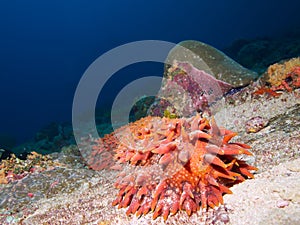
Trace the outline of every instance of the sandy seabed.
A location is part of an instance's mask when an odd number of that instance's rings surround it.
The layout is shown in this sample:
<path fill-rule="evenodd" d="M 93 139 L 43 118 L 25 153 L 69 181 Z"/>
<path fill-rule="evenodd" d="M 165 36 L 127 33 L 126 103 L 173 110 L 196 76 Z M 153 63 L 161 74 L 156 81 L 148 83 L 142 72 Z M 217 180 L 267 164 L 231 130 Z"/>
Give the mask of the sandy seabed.
<path fill-rule="evenodd" d="M 251 145 L 254 157 L 248 159 L 259 169 L 254 178 L 232 187 L 233 194 L 224 196 L 224 205 L 207 211 L 200 211 L 189 217 L 185 212 L 178 212 L 175 216 L 170 216 L 166 222 L 160 217 L 153 221 L 151 213 L 139 218 L 134 216 L 126 217 L 126 209 L 119 209 L 110 205 L 118 191 L 112 186 L 117 172 L 104 170 L 99 172 L 88 170 L 84 168 L 67 168 L 65 180 L 61 176 L 60 180 L 68 186 L 70 182 L 70 176 L 79 181 L 77 186 L 68 192 L 59 191 L 49 196 L 30 201 L 26 206 L 20 207 L 19 212 L 9 213 L 10 209 L 2 209 L 0 224 L 24 224 L 28 225 L 41 224 L 99 224 L 103 225 L 116 224 L 212 224 L 230 224 L 235 225 L 250 224 L 254 225 L 259 224 L 300 224 L 300 116 L 300 96 L 299 91 L 284 93 L 277 98 L 270 98 L 266 96 L 258 96 L 254 98 L 245 91 L 240 93 L 234 104 L 227 104 L 215 115 L 217 122 L 229 129 L 239 133 L 235 140 Z M 268 125 L 257 133 L 245 133 L 245 122 L 256 116 L 260 116 L 268 121 Z M 1 196 L 12 196 L 12 189 L 0 187 L 2 192 Z M 30 179 L 34 182 L 36 178 L 28 178 L 26 189 L 30 190 Z M 10 201 L 9 197 L 0 201 Z M 49 176 L 49 180 L 56 178 Z"/>

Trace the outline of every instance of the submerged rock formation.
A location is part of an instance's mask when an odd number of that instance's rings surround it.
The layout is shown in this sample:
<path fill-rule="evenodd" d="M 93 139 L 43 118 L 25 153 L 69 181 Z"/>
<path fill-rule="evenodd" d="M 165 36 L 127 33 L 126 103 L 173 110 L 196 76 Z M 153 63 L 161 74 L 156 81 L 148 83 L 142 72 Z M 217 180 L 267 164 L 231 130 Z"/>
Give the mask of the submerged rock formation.
<path fill-rule="evenodd" d="M 174 48 L 170 52 L 166 60 L 165 70 L 164 74 L 166 78 L 168 75 L 168 68 L 173 64 L 174 60 L 184 62 L 188 62 L 198 69 L 206 72 L 213 76 L 217 79 L 225 82 L 230 84 L 234 87 L 239 87 L 244 86 L 248 84 L 252 81 L 258 78 L 258 74 L 245 68 L 226 55 L 222 52 L 215 48 L 205 43 L 191 40 L 181 42 Z"/>
<path fill-rule="evenodd" d="M 220 104 L 214 104 L 219 100 L 230 90 L 246 86 L 258 78 L 258 74 L 245 68 L 230 58 L 220 51 L 213 47 L 204 43 L 196 41 L 185 41 L 180 43 L 171 50 L 165 62 L 164 80 L 160 91 L 150 110 L 150 115 L 159 116 L 164 116 L 168 115 L 174 117 L 190 116 L 198 112 L 213 114 L 219 110 Z"/>

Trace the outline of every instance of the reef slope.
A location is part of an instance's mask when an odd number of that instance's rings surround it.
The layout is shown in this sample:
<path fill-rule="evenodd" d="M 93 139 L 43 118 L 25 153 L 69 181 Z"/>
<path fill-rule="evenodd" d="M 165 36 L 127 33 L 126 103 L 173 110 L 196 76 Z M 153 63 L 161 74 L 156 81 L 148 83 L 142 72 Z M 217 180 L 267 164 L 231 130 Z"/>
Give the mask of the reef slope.
<path fill-rule="evenodd" d="M 249 224 L 249 220 L 253 224 L 299 224 L 300 219 L 299 210 L 299 186 L 300 168 L 299 164 L 300 134 L 300 104 L 299 91 L 285 92 L 274 99 L 266 95 L 258 96 L 251 96 L 256 87 L 250 86 L 243 91 L 231 97 L 235 99 L 234 104 L 228 103 L 215 117 L 218 124 L 239 133 L 235 140 L 251 145 L 254 156 L 255 166 L 259 168 L 259 172 L 255 175 L 255 179 L 246 181 L 233 187 L 231 191 L 235 194 L 223 196 L 225 205 L 206 211 L 201 209 L 190 216 L 181 211 L 164 222 L 162 216 L 153 221 L 151 213 L 139 218 L 135 216 L 126 216 L 126 209 L 118 209 L 111 204 L 117 195 L 118 190 L 114 188 L 113 184 L 118 172 L 105 170 L 99 171 L 92 171 L 82 167 L 78 168 L 73 166 L 58 169 L 39 174 L 30 175 L 21 182 L 13 185 L 0 186 L 1 211 L 0 224 L 7 224 L 107 224 Z M 245 123 L 254 116 L 262 116 L 269 124 L 256 133 L 246 133 L 245 128 Z M 26 198 L 27 193 L 33 190 L 29 184 L 36 183 L 40 183 L 40 194 L 32 198 Z M 57 185 L 49 192 L 49 186 L 59 178 L 61 186 Z M 22 191 L 17 187 L 23 184 Z M 43 193 L 42 186 L 46 189 Z M 72 188 L 67 188 L 72 184 Z"/>

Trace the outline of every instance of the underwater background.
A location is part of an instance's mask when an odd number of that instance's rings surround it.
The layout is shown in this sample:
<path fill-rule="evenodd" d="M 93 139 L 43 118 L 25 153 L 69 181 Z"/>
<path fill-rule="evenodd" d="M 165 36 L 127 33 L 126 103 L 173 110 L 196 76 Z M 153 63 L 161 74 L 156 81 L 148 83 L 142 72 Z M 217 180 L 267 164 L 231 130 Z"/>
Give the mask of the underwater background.
<path fill-rule="evenodd" d="M 126 0 L 0 0 L 0 224 L 38 225 L 43 224 L 89 224 L 112 225 L 137 224 L 201 224 L 237 225 L 246 224 L 300 224 L 300 27 L 299 0 L 205 1 L 154 0 L 150 1 Z"/>
<path fill-rule="evenodd" d="M 197 40 L 211 45 L 223 51 L 245 67 L 260 72 L 264 70 L 271 64 L 285 58 L 300 56 L 299 40 L 300 36 L 299 0 L 251 1 L 173 1 L 169 0 L 161 1 L 100 1 L 92 0 L 39 1 L 35 0 L 19 1 L 15 0 L 7 1 L 2 0 L 0 4 L 0 94 L 1 102 L 0 125 L 0 148 L 11 149 L 24 142 L 32 140 L 38 141 L 45 139 L 45 135 L 54 136 L 64 127 L 63 122 L 71 122 L 72 110 L 72 103 L 76 87 L 81 77 L 90 64 L 98 57 L 115 47 L 130 42 L 142 40 L 162 40 L 176 43 L 186 40 Z M 98 109 L 105 111 L 109 111 L 111 103 L 122 87 L 131 81 L 146 75 L 163 75 L 163 65 L 156 63 L 143 63 L 127 67 L 116 73 L 105 86 L 101 93 L 102 98 L 98 103 Z M 71 133 L 72 129 L 65 132 Z"/>

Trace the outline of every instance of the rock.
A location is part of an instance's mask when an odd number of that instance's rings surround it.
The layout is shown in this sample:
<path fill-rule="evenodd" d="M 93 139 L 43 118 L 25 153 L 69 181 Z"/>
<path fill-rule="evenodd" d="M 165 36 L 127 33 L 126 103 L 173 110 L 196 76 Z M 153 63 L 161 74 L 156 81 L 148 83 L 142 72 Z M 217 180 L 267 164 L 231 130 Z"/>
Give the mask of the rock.
<path fill-rule="evenodd" d="M 300 57 L 300 33 L 299 31 L 293 34 L 275 38 L 258 38 L 246 40 L 245 39 L 237 40 L 231 44 L 232 45 L 223 50 L 227 54 L 239 63 L 244 66 L 259 73 L 263 73 L 266 69 L 270 65 L 285 59 L 296 57 Z"/>
<path fill-rule="evenodd" d="M 0 149 L 6 149 L 4 150 L 10 149 L 16 145 L 16 141 L 15 137 L 12 136 L 8 134 L 4 133 L 0 133 Z"/>
<path fill-rule="evenodd" d="M 159 104 L 154 104 L 155 108 L 151 108 L 152 115 L 159 116 L 165 116 L 173 114 L 179 117 L 192 115 L 196 112 L 206 112 L 211 115 L 211 105 L 216 101 L 222 98 L 223 95 L 233 88 L 233 86 L 223 81 L 217 79 L 206 72 L 198 69 L 188 62 L 180 62 L 174 61 L 174 64 L 168 69 L 169 75 L 162 81 L 162 86 L 158 94 L 158 100 Z M 163 111 L 162 115 L 153 113 L 157 111 Z M 162 110 L 156 110 L 157 107 Z"/>
<path fill-rule="evenodd" d="M 300 157 L 299 153 L 300 145 L 300 132 L 299 128 L 300 114 L 300 106 L 299 89 L 283 93 L 277 98 L 268 98 L 264 96 L 253 98 L 250 93 L 255 89 L 250 85 L 237 93 L 235 104 L 227 104 L 215 116 L 217 123 L 238 133 L 234 139 L 235 143 L 241 141 L 250 145 L 254 154 L 259 171 L 254 178 L 232 187 L 233 195 L 224 195 L 224 204 L 214 209 L 200 210 L 189 217 L 185 212 L 180 212 L 173 216 L 170 216 L 166 222 L 162 218 L 152 219 L 152 212 L 142 217 L 126 216 L 126 209 L 119 209 L 111 205 L 117 194 L 114 185 L 118 172 L 106 170 L 98 171 L 91 171 L 83 166 L 75 167 L 71 163 L 70 167 L 58 167 L 44 173 L 32 174 L 16 183 L 9 184 L 1 189 L 0 196 L 0 224 L 20 223 L 25 224 L 118 224 L 178 224 L 254 224 L 300 224 L 299 209 Z M 255 115 L 262 117 L 269 121 L 269 126 L 256 133 L 247 133 L 245 129 L 245 123 Z M 60 154 L 71 154 L 75 148 L 65 148 Z M 28 197 L 28 193 L 35 194 L 32 198 Z M 64 161 L 67 156 L 62 156 Z M 74 160 L 79 156 L 75 155 Z"/>
<path fill-rule="evenodd" d="M 247 133 L 255 133 L 259 131 L 265 127 L 267 126 L 268 122 L 269 121 L 264 118 L 260 116 L 256 116 L 254 117 L 253 117 L 246 122 L 245 127 Z"/>
<path fill-rule="evenodd" d="M 258 78 L 258 74 L 243 67 L 220 51 L 211 46 L 201 42 L 195 41 L 185 41 L 180 43 L 171 50 L 165 62 L 164 77 L 160 91 L 154 103 L 150 108 L 150 115 L 159 116 L 185 117 L 193 115 L 197 112 L 207 113 L 209 115 L 215 114 L 223 104 L 218 102 L 224 95 L 233 89 L 244 87 Z"/>
<path fill-rule="evenodd" d="M 279 208 L 283 208 L 289 205 L 289 201 L 280 199 L 280 200 L 277 201 L 276 206 Z"/>
<path fill-rule="evenodd" d="M 263 84 L 268 86 L 274 91 L 282 90 L 289 91 L 289 92 L 293 90 L 298 89 L 300 86 L 300 57 L 296 57 L 298 58 L 287 59 L 289 60 L 284 60 L 278 63 L 272 64 L 262 76 L 260 80 Z"/>
<path fill-rule="evenodd" d="M 234 87 L 238 87 L 247 85 L 252 81 L 258 78 L 258 74 L 245 68 L 226 55 L 224 53 L 209 45 L 198 41 L 189 40 L 181 42 L 175 47 L 171 50 L 165 62 L 165 69 L 164 76 L 166 77 L 168 74 L 168 68 L 172 65 L 174 60 L 182 62 L 188 62 L 198 69 L 203 70 L 217 79 L 225 82 L 230 84 Z"/>

